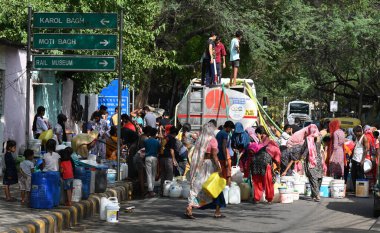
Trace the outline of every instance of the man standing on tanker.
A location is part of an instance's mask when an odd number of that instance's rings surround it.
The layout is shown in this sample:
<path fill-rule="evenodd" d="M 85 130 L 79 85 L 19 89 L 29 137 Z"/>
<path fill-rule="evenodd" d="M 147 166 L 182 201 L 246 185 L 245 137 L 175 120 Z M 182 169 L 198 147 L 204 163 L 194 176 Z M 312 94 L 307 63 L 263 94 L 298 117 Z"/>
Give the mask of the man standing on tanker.
<path fill-rule="evenodd" d="M 243 35 L 242 31 L 238 30 L 235 34 L 235 39 L 234 37 L 231 41 L 230 48 L 230 60 L 232 68 L 233 68 L 230 80 L 230 86 L 236 86 L 236 81 L 239 67 L 240 59 L 240 41 Z"/>

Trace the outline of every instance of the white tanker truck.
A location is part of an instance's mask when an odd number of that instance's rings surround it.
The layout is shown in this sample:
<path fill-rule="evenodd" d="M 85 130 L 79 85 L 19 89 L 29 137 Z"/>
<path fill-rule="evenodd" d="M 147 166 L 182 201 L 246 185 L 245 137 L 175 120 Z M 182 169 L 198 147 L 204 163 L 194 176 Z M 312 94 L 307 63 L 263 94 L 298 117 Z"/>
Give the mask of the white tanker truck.
<path fill-rule="evenodd" d="M 175 111 L 175 125 L 189 123 L 194 131 L 200 130 L 202 125 L 215 118 L 218 126 L 223 125 L 225 121 L 230 120 L 234 122 L 241 122 L 245 128 L 256 125 L 258 109 L 256 103 L 250 98 L 248 93 L 252 93 L 255 97 L 256 93 L 253 81 L 249 79 L 238 79 L 237 82 L 238 85 L 233 87 L 225 87 L 225 85 L 229 83 L 229 79 L 222 79 L 222 84 L 210 87 L 202 86 L 200 79 L 193 79 L 187 89 L 181 101 L 177 105 Z"/>

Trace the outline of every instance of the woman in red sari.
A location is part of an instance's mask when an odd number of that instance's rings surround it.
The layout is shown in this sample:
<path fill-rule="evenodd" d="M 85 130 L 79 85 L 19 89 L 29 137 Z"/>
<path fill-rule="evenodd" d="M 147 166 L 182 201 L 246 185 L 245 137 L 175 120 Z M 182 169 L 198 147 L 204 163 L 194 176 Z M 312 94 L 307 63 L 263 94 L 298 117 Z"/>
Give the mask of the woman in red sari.
<path fill-rule="evenodd" d="M 276 142 L 269 138 L 268 134 L 265 130 L 263 126 L 259 126 L 255 131 L 260 141 L 259 144 L 255 143 L 251 143 L 248 149 L 250 154 L 254 153 L 252 159 L 251 166 L 252 180 L 254 188 L 254 202 L 259 202 L 265 189 L 265 197 L 269 204 L 271 204 L 273 200 L 274 194 L 274 182 L 273 163 L 277 164 L 277 169 L 281 168 L 280 167 L 280 163 L 281 153 L 279 148 Z"/>
<path fill-rule="evenodd" d="M 342 129 L 340 129 L 341 123 L 338 119 L 335 119 L 330 122 L 329 127 L 329 131 L 331 138 L 330 145 L 329 143 L 328 150 L 328 157 L 327 159 L 329 175 L 335 178 L 335 179 L 339 179 L 344 177 L 344 171 L 345 157 L 344 150 L 343 146 L 345 141 L 345 135 Z"/>

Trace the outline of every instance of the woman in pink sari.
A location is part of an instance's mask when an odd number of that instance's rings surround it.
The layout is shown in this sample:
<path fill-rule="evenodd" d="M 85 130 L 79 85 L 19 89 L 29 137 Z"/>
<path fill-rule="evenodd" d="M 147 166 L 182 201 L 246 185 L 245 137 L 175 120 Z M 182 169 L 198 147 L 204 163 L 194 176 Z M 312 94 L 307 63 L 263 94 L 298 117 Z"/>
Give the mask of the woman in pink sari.
<path fill-rule="evenodd" d="M 314 201 L 319 201 L 320 199 L 319 192 L 323 176 L 323 161 L 322 156 L 320 152 L 321 143 L 321 139 L 319 131 L 316 125 L 312 124 L 307 127 L 299 131 L 292 135 L 288 142 L 289 150 L 294 153 L 290 153 L 290 162 L 281 176 L 285 176 L 287 172 L 295 161 L 300 161 L 304 162 L 304 166 L 305 173 L 309 180 L 312 192 L 311 195 Z"/>

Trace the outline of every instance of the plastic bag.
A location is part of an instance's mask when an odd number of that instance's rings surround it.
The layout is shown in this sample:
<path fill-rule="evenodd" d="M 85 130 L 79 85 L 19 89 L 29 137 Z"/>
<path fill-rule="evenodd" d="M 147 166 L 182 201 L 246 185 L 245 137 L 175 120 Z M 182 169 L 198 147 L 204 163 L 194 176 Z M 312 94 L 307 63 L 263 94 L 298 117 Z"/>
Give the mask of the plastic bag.
<path fill-rule="evenodd" d="M 203 190 L 209 195 L 214 198 L 217 198 L 221 192 L 222 192 L 226 185 L 226 181 L 224 178 L 220 177 L 218 173 L 217 172 L 213 172 L 207 180 L 202 186 Z"/>
<path fill-rule="evenodd" d="M 40 139 L 41 140 L 43 145 L 45 145 L 48 140 L 53 138 L 53 130 L 51 129 L 46 131 L 45 131 L 41 133 L 38 139 Z"/>

